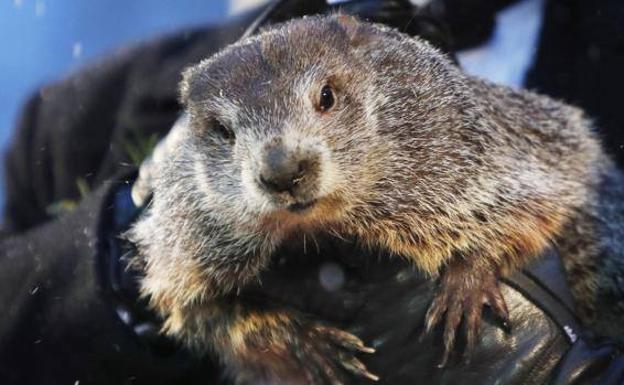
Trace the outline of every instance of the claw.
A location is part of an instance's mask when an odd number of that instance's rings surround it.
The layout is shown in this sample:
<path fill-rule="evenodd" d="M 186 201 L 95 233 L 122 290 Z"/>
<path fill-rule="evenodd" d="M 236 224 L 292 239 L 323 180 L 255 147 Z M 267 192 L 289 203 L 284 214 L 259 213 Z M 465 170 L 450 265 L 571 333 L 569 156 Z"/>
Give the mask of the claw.
<path fill-rule="evenodd" d="M 423 334 L 421 334 L 421 339 L 425 335 L 430 333 L 433 329 L 441 320 L 443 315 L 447 310 L 447 298 L 445 293 L 442 293 L 435 297 L 435 298 L 428 310 L 425 317 L 425 326 Z"/>
<path fill-rule="evenodd" d="M 443 315 L 447 310 L 448 307 L 447 302 L 447 297 L 444 292 L 441 296 L 437 297 L 429 310 L 428 310 L 426 318 L 426 328 L 427 332 L 431 332 L 435 326 L 441 321 Z"/>
<path fill-rule="evenodd" d="M 461 302 L 455 302 L 449 309 L 447 312 L 443 338 L 444 342 L 444 353 L 443 358 L 441 362 L 438 366 L 440 368 L 445 367 L 447 363 L 451 353 L 455 345 L 456 333 L 458 327 L 461 321 L 463 313 L 463 308 Z"/>
<path fill-rule="evenodd" d="M 362 340 L 356 336 L 352 334 L 342 330 L 328 327 L 324 326 L 317 326 L 316 329 L 317 331 L 330 336 L 333 342 L 342 347 L 346 348 L 350 350 L 357 351 L 370 354 L 375 353 L 375 349 L 371 347 L 366 346 Z"/>
<path fill-rule="evenodd" d="M 344 368 L 348 370 L 357 375 L 362 376 L 376 382 L 380 377 L 370 372 L 362 362 L 354 357 L 350 359 L 341 362 Z"/>
<path fill-rule="evenodd" d="M 371 347 L 366 346 L 362 346 L 358 348 L 358 351 L 369 354 L 372 354 L 376 352 L 376 349 Z"/>

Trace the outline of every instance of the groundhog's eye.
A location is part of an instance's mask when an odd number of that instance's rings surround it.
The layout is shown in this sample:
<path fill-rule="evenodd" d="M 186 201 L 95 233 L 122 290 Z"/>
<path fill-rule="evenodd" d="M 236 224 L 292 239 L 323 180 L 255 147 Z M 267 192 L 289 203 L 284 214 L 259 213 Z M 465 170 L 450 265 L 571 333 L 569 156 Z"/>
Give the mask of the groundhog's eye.
<path fill-rule="evenodd" d="M 335 102 L 334 92 L 331 86 L 325 84 L 321 90 L 319 102 L 319 111 L 323 112 L 327 111 L 333 107 Z"/>
<path fill-rule="evenodd" d="M 235 135 L 233 131 L 218 120 L 215 120 L 214 125 L 216 133 L 221 137 L 226 140 L 231 141 L 235 140 Z"/>

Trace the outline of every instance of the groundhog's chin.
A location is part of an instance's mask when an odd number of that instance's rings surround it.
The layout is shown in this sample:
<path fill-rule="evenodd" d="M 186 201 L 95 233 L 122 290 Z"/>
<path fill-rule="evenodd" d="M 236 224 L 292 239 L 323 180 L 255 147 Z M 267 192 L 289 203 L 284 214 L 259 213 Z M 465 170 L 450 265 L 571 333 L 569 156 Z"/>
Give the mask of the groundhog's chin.
<path fill-rule="evenodd" d="M 297 202 L 286 204 L 276 204 L 262 216 L 260 223 L 261 228 L 266 231 L 278 232 L 283 234 L 298 231 L 308 231 L 329 225 L 338 221 L 344 213 L 345 209 L 345 205 L 339 197 L 333 196 L 327 196 L 304 202 Z"/>
<path fill-rule="evenodd" d="M 317 202 L 317 199 L 313 199 L 308 201 L 302 202 L 295 202 L 287 206 L 286 209 L 291 212 L 300 214 L 305 215 L 306 212 L 313 209 Z"/>

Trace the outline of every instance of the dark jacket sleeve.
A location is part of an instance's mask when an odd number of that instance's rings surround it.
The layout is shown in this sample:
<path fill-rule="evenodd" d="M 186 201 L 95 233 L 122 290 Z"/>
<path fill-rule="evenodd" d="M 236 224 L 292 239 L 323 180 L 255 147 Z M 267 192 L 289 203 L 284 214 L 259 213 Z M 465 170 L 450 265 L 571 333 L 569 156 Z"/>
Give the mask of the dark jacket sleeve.
<path fill-rule="evenodd" d="M 21 234 L 8 237 L 0 242 L 0 358 L 0 383 L 44 385 L 69 384 L 195 384 L 214 383 L 217 372 L 209 361 L 190 360 L 184 351 L 170 351 L 165 354 L 151 350 L 118 317 L 110 290 L 103 282 L 100 253 L 104 248 L 101 232 L 106 228 L 112 206 L 109 191 L 122 181 L 114 184 L 106 183 L 86 199 L 72 212 Z"/>
<path fill-rule="evenodd" d="M 624 3 L 620 0 L 584 1 L 580 0 L 548 0 L 544 7 L 544 19 L 533 67 L 527 75 L 526 86 L 537 91 L 582 107 L 596 122 L 596 130 L 602 138 L 605 146 L 613 156 L 619 166 L 624 168 L 624 113 L 622 109 L 622 92 L 624 84 Z"/>
<path fill-rule="evenodd" d="M 120 101 L 119 94 L 127 77 L 128 58 L 121 57 L 108 60 L 97 69 L 89 69 L 74 75 L 62 82 L 43 87 L 40 92 L 31 97 L 23 111 L 10 147 L 6 156 L 6 174 L 5 179 L 6 197 L 3 228 L 5 233 L 21 232 L 49 219 L 51 205 L 62 200 L 77 200 L 80 196 L 78 188 L 79 179 L 92 180 L 108 148 L 115 124 L 116 116 Z M 101 97 L 95 106 L 95 96 Z"/>

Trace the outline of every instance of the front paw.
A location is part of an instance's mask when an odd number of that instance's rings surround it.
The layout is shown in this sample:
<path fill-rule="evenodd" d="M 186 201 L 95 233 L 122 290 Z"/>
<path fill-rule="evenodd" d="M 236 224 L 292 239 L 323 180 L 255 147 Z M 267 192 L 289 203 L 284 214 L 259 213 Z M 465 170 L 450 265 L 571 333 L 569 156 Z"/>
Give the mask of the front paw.
<path fill-rule="evenodd" d="M 375 382 L 380 378 L 368 371 L 366 367 L 356 356 L 360 353 L 374 354 L 374 349 L 368 347 L 357 337 L 347 332 L 334 328 L 312 323 L 301 325 L 293 329 L 273 330 L 270 334 L 271 339 L 248 344 L 245 348 L 245 354 L 236 358 L 242 364 L 246 379 L 254 379 L 254 383 L 261 378 L 268 383 L 285 384 L 330 385 L 339 385 L 351 383 L 350 376 L 364 377 Z"/>
<path fill-rule="evenodd" d="M 457 331 L 463 318 L 464 320 L 466 339 L 465 359 L 468 361 L 477 341 L 482 312 L 484 305 L 488 305 L 502 321 L 505 328 L 509 329 L 509 314 L 499 286 L 499 276 L 494 271 L 475 268 L 463 262 L 449 264 L 440 281 L 440 285 L 432 303 L 425 317 L 425 333 L 430 333 L 436 325 L 444 321 L 443 339 L 444 343 L 444 354 L 442 360 L 438 366 L 443 368 L 447 363 L 455 345 Z"/>
<path fill-rule="evenodd" d="M 356 357 L 357 352 L 371 354 L 375 352 L 374 348 L 367 347 L 358 337 L 339 329 L 318 325 L 310 325 L 305 332 L 306 336 L 301 341 L 301 346 L 294 346 L 298 359 L 304 369 L 308 371 L 307 376 L 311 384 L 342 384 L 344 378 L 340 375 L 344 372 L 376 381 L 380 378 L 368 371 L 365 365 Z"/>

